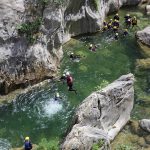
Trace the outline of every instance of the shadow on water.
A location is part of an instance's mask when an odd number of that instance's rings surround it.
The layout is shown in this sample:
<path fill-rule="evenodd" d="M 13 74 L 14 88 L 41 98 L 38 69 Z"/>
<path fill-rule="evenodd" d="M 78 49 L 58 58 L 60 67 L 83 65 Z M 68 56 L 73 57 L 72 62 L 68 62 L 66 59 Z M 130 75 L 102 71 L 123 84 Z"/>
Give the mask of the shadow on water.
<path fill-rule="evenodd" d="M 62 62 L 60 74 L 61 73 L 69 71 L 74 78 L 74 88 L 77 89 L 77 95 L 73 92 L 68 92 L 67 88 L 66 83 L 56 82 L 51 85 L 49 83 L 41 88 L 38 88 L 24 94 L 19 95 L 12 103 L 7 106 L 0 109 L 0 145 L 7 139 L 6 144 L 8 140 L 14 148 L 22 145 L 23 141 L 23 137 L 28 135 L 32 139 L 33 143 L 39 143 L 42 138 L 52 139 L 56 137 L 61 137 L 66 131 L 68 127 L 71 123 L 71 119 L 76 108 L 83 100 L 86 97 L 93 91 L 102 88 L 110 83 L 122 75 L 130 72 L 135 73 L 135 63 L 136 59 L 141 57 L 134 35 L 135 30 L 130 30 L 130 36 L 126 38 L 121 38 L 117 41 L 114 40 L 114 36 L 111 32 L 100 33 L 89 35 L 77 37 L 73 39 L 69 42 L 65 44 L 63 48 L 65 53 Z M 141 113 L 149 115 L 150 111 L 148 110 L 149 100 L 149 93 L 146 92 L 148 86 L 146 82 L 148 74 L 147 73 L 137 76 L 136 74 L 136 104 L 133 112 L 132 117 L 138 119 L 142 117 Z M 80 61 L 74 62 L 69 59 L 69 54 L 72 52 L 81 56 Z M 62 97 L 62 101 L 54 101 L 54 95 L 57 90 Z M 89 50 L 89 44 L 91 43 L 97 45 L 96 53 Z M 148 20 L 146 20 L 139 25 L 143 27 L 148 24 Z M 119 11 L 122 17 L 127 11 L 127 10 Z M 137 11 L 132 11 L 133 15 L 135 13 L 139 16 L 143 14 L 137 14 L 138 9 Z M 139 97 L 144 96 L 144 100 Z M 144 85 L 140 84 L 144 82 Z"/>

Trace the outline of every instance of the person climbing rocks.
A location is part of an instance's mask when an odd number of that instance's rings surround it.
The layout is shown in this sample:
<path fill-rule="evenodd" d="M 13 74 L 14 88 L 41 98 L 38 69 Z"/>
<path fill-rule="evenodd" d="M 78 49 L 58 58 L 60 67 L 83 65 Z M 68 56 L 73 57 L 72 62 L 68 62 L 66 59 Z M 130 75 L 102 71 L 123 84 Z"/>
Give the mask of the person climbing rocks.
<path fill-rule="evenodd" d="M 114 16 L 114 20 L 118 20 L 118 22 L 120 18 L 118 13 Z"/>
<path fill-rule="evenodd" d="M 67 85 L 68 87 L 68 91 L 73 91 L 77 94 L 76 90 L 74 89 L 73 88 L 73 78 L 68 71 L 66 74 Z"/>
<path fill-rule="evenodd" d="M 135 26 L 137 26 L 137 19 L 135 15 L 132 19 L 132 28 Z"/>
<path fill-rule="evenodd" d="M 32 148 L 32 144 L 29 137 L 26 137 L 25 139 L 24 146 L 24 150 L 31 150 Z"/>
<path fill-rule="evenodd" d="M 123 34 L 124 38 L 125 37 L 130 33 L 128 33 L 128 29 L 124 29 Z"/>
<path fill-rule="evenodd" d="M 59 92 L 56 92 L 55 94 L 55 98 L 54 96 L 55 101 L 58 101 L 63 98 L 61 97 L 60 96 Z"/>
<path fill-rule="evenodd" d="M 117 33 L 116 32 L 114 37 L 116 41 L 117 40 L 119 39 L 119 34 Z"/>

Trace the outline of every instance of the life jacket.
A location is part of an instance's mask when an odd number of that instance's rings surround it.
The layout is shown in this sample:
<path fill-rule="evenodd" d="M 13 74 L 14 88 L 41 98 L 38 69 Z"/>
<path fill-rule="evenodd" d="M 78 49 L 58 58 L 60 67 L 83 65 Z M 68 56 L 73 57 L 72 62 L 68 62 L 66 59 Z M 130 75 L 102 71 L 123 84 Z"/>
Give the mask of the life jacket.
<path fill-rule="evenodd" d="M 32 145 L 29 141 L 25 141 L 24 145 L 25 149 L 26 150 L 31 150 L 32 149 Z"/>
<path fill-rule="evenodd" d="M 135 19 L 133 19 L 132 22 L 132 24 L 137 24 L 137 20 Z"/>

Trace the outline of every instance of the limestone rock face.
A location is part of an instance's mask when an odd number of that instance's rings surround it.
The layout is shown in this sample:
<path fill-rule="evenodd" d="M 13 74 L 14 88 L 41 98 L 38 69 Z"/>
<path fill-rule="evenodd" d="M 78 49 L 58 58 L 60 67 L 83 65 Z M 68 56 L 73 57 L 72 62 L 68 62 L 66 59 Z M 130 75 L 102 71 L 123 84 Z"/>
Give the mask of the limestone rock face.
<path fill-rule="evenodd" d="M 144 119 L 140 120 L 140 127 L 145 130 L 145 131 L 150 132 L 150 120 L 148 119 Z"/>
<path fill-rule="evenodd" d="M 93 93 L 83 101 L 83 102 L 78 108 L 75 114 L 75 123 L 72 128 L 72 129 L 65 139 L 64 143 L 62 145 L 62 150 L 74 149 L 79 150 L 90 150 L 93 144 L 93 143 L 97 143 L 100 139 L 104 139 L 107 146 L 111 140 L 113 140 L 118 133 L 124 126 L 128 121 L 130 118 L 130 114 L 133 107 L 134 99 L 134 91 L 133 86 L 134 82 L 134 78 L 132 74 L 127 74 L 129 75 L 124 75 L 120 77 L 120 78 L 109 85 L 105 88 L 99 91 Z"/>
<path fill-rule="evenodd" d="M 147 27 L 143 30 L 142 31 L 138 31 L 136 35 L 139 41 L 147 45 L 148 46 L 150 46 L 150 26 Z"/>

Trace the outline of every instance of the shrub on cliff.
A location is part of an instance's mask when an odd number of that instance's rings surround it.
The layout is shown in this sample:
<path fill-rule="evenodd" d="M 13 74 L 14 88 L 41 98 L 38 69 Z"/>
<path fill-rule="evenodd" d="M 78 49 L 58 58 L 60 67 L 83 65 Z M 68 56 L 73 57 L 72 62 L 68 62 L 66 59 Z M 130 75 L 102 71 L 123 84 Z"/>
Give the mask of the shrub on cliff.
<path fill-rule="evenodd" d="M 40 142 L 38 147 L 37 150 L 59 150 L 59 145 L 58 147 L 59 142 L 58 139 L 51 140 L 49 141 L 44 138 L 45 139 L 40 140 L 42 141 Z"/>

